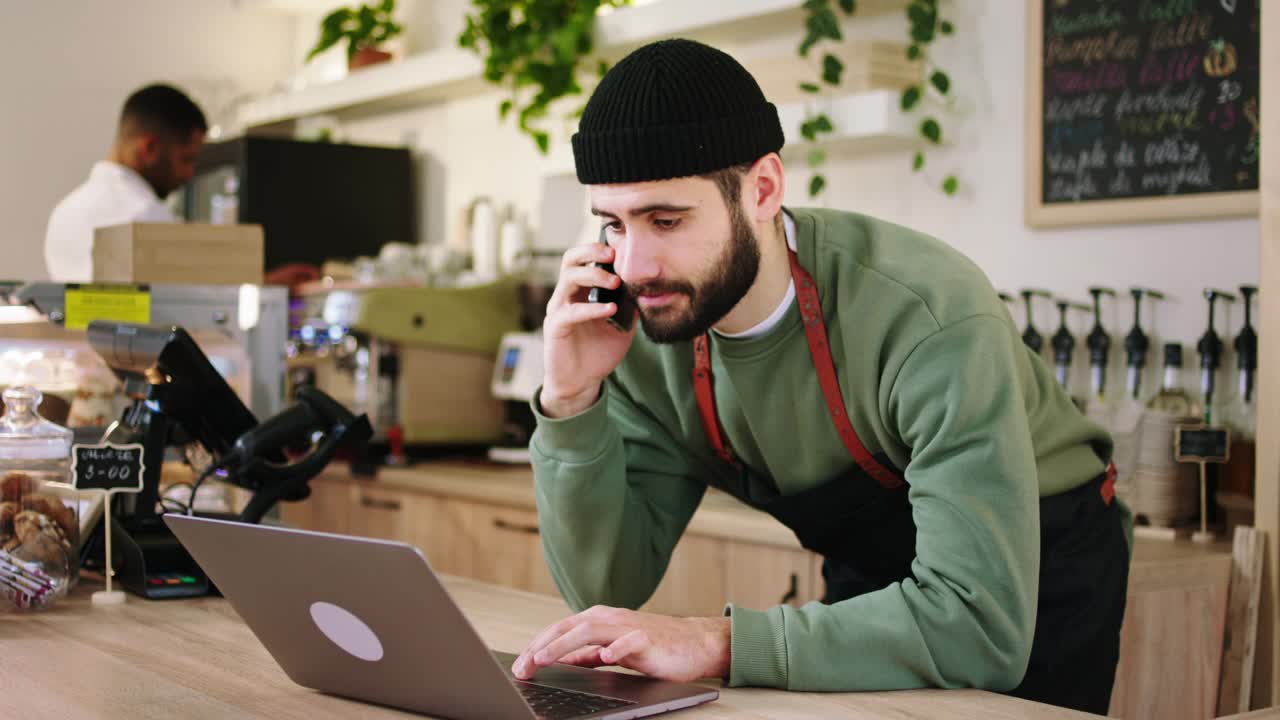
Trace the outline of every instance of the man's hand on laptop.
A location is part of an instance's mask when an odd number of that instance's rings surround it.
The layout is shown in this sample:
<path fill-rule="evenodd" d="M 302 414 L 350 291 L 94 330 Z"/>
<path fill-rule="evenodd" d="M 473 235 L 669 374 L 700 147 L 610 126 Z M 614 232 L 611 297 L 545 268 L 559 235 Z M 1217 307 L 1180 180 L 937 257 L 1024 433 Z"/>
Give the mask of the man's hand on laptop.
<path fill-rule="evenodd" d="M 711 677 L 728 677 L 731 653 L 731 622 L 729 618 L 680 618 L 602 606 L 596 606 L 552 625 L 542 631 L 514 662 L 512 671 L 517 679 L 526 680 L 532 678 L 537 669 L 557 662 L 587 667 L 616 665 L 635 670 L 649 676 L 682 682 Z"/>

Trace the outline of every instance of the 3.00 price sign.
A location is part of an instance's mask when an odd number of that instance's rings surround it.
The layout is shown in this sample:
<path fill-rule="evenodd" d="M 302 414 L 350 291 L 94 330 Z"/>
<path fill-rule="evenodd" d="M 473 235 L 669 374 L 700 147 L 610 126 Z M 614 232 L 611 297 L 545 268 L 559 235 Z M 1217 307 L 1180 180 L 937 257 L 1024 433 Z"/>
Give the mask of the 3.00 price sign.
<path fill-rule="evenodd" d="M 144 463 L 143 458 L 144 447 L 140 444 L 117 445 L 107 443 L 96 445 L 73 445 L 72 471 L 73 481 L 77 489 L 128 490 L 141 491 L 143 484 Z"/>

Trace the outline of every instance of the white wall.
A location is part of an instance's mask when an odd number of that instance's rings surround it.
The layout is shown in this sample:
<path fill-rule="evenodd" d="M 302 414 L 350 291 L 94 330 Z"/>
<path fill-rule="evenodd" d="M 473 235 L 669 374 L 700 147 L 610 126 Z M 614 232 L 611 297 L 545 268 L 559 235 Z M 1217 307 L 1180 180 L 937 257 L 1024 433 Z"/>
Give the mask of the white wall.
<path fill-rule="evenodd" d="M 203 108 L 211 122 L 225 114 L 230 102 L 243 93 L 268 91 L 296 66 L 292 17 L 231 0 L 122 0 L 78 2 L 27 2 L 0 0 L 9 32 L 0 47 L 0 179 L 0 258 L 0 279 L 41 279 L 47 277 L 42 251 L 47 217 L 54 204 L 87 176 L 91 164 L 106 156 L 121 105 L 131 91 L 150 82 L 163 81 L 181 85 Z"/>
<path fill-rule="evenodd" d="M 1120 344 L 1131 323 L 1132 305 L 1126 290 L 1135 285 L 1159 288 L 1171 297 L 1154 311 L 1144 308 L 1144 327 L 1164 337 L 1185 342 L 1186 364 L 1195 365 L 1194 344 L 1204 328 L 1207 313 L 1200 291 L 1211 286 L 1234 292 L 1240 283 L 1257 283 L 1259 227 L 1255 217 L 1192 223 L 1151 224 L 1036 231 L 1023 224 L 1024 49 L 1025 3 L 1002 0 L 956 0 L 945 6 L 958 27 L 955 37 L 937 42 L 937 60 L 952 73 L 953 86 L 964 102 L 943 120 L 950 148 L 929 154 L 930 174 L 912 174 L 907 152 L 833 156 L 827 169 L 829 188 L 824 205 L 869 213 L 937 235 L 973 258 L 1002 290 L 1036 286 L 1086 302 L 1088 285 L 1113 286 L 1124 296 L 1103 318 L 1114 338 L 1113 363 L 1118 374 L 1124 359 Z M 567 127 L 554 139 L 551 156 L 543 159 L 509 123 L 499 124 L 495 110 L 501 95 L 496 93 L 350 124 L 342 128 L 349 140 L 411 144 L 426 158 L 431 169 L 424 192 L 424 241 L 447 238 L 457 210 L 479 193 L 516 205 L 536 220 L 541 178 L 550 173 L 572 171 Z M 453 42 L 468 4 L 463 0 L 431 2 L 429 16 L 405 13 L 406 24 L 415 25 L 414 53 Z M 798 21 L 764 36 L 741 37 L 718 43 L 741 59 L 791 51 L 800 38 Z M 883 37 L 899 41 L 905 37 L 905 19 L 898 13 L 856 20 L 849 27 L 849 35 Z M 1071 324 L 1079 338 L 1076 387 L 1086 385 L 1084 339 L 1092 320 L 1080 315 Z M 805 169 L 798 167 L 789 174 L 789 204 L 807 205 Z M 965 189 L 951 199 L 934 190 L 946 169 L 958 173 Z M 1229 342 L 1242 320 L 1242 311 L 1219 312 L 1218 332 Z M 1056 311 L 1044 302 L 1035 322 L 1047 338 L 1057 326 Z"/>

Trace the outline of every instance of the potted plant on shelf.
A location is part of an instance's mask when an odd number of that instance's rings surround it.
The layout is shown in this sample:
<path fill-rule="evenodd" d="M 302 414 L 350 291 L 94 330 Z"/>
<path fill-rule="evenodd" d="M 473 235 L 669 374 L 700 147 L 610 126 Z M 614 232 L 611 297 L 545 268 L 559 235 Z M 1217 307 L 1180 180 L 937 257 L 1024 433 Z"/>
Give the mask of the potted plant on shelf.
<path fill-rule="evenodd" d="M 395 7 L 395 0 L 383 0 L 375 5 L 362 4 L 357 7 L 343 7 L 330 12 L 321 22 L 321 36 L 307 56 L 308 61 L 344 39 L 348 41 L 347 51 L 348 68 L 352 70 L 362 67 L 387 61 L 392 58 L 392 54 L 381 49 L 381 45 L 402 32 L 403 28 L 392 17 Z"/>

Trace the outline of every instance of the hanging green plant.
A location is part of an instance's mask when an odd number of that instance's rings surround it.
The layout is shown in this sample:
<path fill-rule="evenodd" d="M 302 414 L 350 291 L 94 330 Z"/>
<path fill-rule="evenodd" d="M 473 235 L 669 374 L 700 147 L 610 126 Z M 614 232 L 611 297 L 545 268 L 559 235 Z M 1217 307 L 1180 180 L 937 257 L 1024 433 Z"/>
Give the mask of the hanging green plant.
<path fill-rule="evenodd" d="M 933 41 L 940 35 L 952 35 L 955 26 L 939 16 L 937 0 L 913 0 L 906 9 L 911 42 L 906 51 L 909 60 L 923 60 L 928 76 L 928 85 L 949 105 L 951 101 L 951 82 L 948 74 L 932 62 L 928 51 Z M 840 43 L 843 37 L 832 0 L 804 0 L 803 5 L 805 34 L 798 48 L 799 56 L 807 58 L 811 50 L 825 41 Z M 810 198 L 818 197 L 828 185 L 821 169 L 826 161 L 826 153 L 819 146 L 822 136 L 836 131 L 830 117 L 814 108 L 809 108 L 801 124 L 800 133 L 810 147 L 806 157 L 812 173 L 808 189 Z M 799 82 L 799 88 L 806 93 L 819 96 L 826 89 L 839 88 L 844 70 L 843 62 L 831 52 L 825 52 L 821 64 L 821 83 L 809 81 Z M 903 89 L 900 99 L 902 111 L 909 112 L 920 110 L 926 88 L 916 84 Z M 942 143 L 942 126 L 935 116 L 926 116 L 919 122 L 918 131 L 922 138 L 935 145 Z M 942 181 L 940 187 L 945 194 L 952 195 L 960 188 L 958 178 L 949 174 Z M 836 5 L 849 17 L 856 11 L 855 0 L 836 0 Z M 915 172 L 924 169 L 926 158 L 922 150 L 912 155 L 912 167 Z"/>
<path fill-rule="evenodd" d="M 814 47 L 825 40 L 840 42 L 843 38 L 838 18 L 830 0 L 805 0 L 802 6 L 805 12 L 805 34 L 798 49 L 799 56 L 807 58 Z M 826 185 L 826 179 L 819 169 L 826 162 L 826 153 L 818 145 L 821 136 L 834 132 L 834 126 L 829 116 L 811 107 L 806 112 L 800 128 L 801 135 L 810 145 L 807 155 L 808 165 L 813 172 L 808 187 L 809 197 L 814 198 L 821 194 Z M 838 87 L 842 78 L 844 67 L 842 61 L 831 53 L 825 53 L 822 59 L 821 82 L 832 87 Z M 815 82 L 802 82 L 798 85 L 803 92 L 815 95 L 822 93 L 822 86 Z M 855 0 L 838 0 L 839 8 L 847 15 L 852 15 L 856 8 Z"/>
<path fill-rule="evenodd" d="M 940 36 L 948 36 L 954 34 L 954 25 L 940 16 L 937 0 L 914 0 L 906 7 L 912 43 L 907 48 L 907 58 L 913 60 L 923 60 L 929 86 L 943 101 L 944 107 L 950 107 L 953 102 L 950 76 L 934 63 L 929 52 L 933 42 Z M 903 112 L 924 112 L 923 104 L 926 88 L 921 85 L 911 85 L 903 90 L 899 101 Z M 942 128 L 937 118 L 927 114 L 919 123 L 919 132 L 930 144 L 937 145 L 942 142 Z M 947 174 L 940 183 L 941 190 L 950 197 L 959 189 L 959 179 L 953 174 Z M 914 152 L 912 163 L 913 171 L 922 171 L 927 163 L 924 150 Z"/>
<path fill-rule="evenodd" d="M 504 120 L 514 111 L 519 129 L 531 138 L 543 154 L 548 152 L 550 137 L 543 124 L 552 104 L 564 97 L 582 95 L 583 89 L 578 80 L 579 68 L 594 51 L 594 21 L 600 7 L 617 7 L 630 4 L 630 0 L 472 0 L 473 12 L 466 16 L 464 29 L 457 40 L 460 47 L 472 50 L 484 58 L 486 80 L 509 90 L 509 96 L 499 104 L 499 116 Z M 602 78 L 609 66 L 604 60 L 596 60 L 593 70 Z M 569 117 L 575 118 L 583 112 L 580 105 Z"/>

